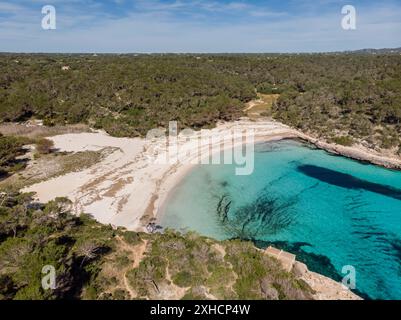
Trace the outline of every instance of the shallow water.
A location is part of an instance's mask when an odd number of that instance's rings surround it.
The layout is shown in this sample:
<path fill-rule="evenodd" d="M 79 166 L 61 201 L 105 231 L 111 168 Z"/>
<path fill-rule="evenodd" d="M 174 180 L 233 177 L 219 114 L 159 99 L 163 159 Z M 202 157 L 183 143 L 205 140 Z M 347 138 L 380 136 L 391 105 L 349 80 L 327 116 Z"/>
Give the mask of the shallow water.
<path fill-rule="evenodd" d="M 253 240 L 260 248 L 272 244 L 297 254 L 297 258 L 307 263 L 310 269 L 323 273 L 337 280 L 341 280 L 343 266 L 350 265 L 356 268 L 356 291 L 374 299 L 401 299 L 401 172 L 389 170 L 329 154 L 324 151 L 315 149 L 296 141 L 287 140 L 278 142 L 263 143 L 256 146 L 254 174 L 247 176 L 235 176 L 235 165 L 200 165 L 186 176 L 170 197 L 160 221 L 161 225 L 180 230 L 194 230 L 202 234 L 219 239 L 238 237 Z"/>

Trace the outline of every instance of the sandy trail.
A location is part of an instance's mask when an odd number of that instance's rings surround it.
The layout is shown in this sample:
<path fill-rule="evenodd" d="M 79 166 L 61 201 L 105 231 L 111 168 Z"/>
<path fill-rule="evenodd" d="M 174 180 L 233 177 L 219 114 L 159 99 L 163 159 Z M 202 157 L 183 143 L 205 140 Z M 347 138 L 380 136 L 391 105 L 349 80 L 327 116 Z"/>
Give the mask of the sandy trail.
<path fill-rule="evenodd" d="M 148 140 L 137 138 L 118 138 L 112 137 L 103 132 L 68 134 L 51 137 L 55 147 L 61 151 L 74 152 L 91 150 L 95 151 L 107 147 L 116 148 L 113 152 L 100 162 L 89 168 L 79 172 L 75 172 L 33 185 L 23 190 L 27 192 L 36 192 L 37 199 L 42 202 L 46 202 L 57 197 L 67 197 L 73 201 L 75 214 L 85 212 L 93 215 L 95 219 L 102 223 L 125 227 L 131 230 L 143 230 L 152 217 L 156 216 L 171 190 L 194 165 L 192 162 L 196 156 L 195 149 L 202 153 L 210 146 L 203 146 L 199 147 L 197 138 L 201 135 L 199 131 L 194 134 L 193 139 L 179 138 L 178 142 L 179 154 L 182 161 L 177 163 L 157 163 L 154 159 L 160 159 L 166 156 L 165 140 L 161 139 Z M 401 159 L 385 158 L 361 147 L 343 147 L 335 145 L 328 145 L 277 122 L 266 120 L 251 121 L 246 119 L 234 122 L 220 124 L 215 128 L 206 131 L 215 138 L 230 135 L 234 130 L 238 131 L 253 129 L 255 133 L 255 140 L 278 140 L 283 138 L 300 137 L 328 150 L 348 156 L 375 162 L 384 165 L 401 166 Z M 234 147 L 242 144 L 243 140 L 237 140 L 233 142 Z"/>

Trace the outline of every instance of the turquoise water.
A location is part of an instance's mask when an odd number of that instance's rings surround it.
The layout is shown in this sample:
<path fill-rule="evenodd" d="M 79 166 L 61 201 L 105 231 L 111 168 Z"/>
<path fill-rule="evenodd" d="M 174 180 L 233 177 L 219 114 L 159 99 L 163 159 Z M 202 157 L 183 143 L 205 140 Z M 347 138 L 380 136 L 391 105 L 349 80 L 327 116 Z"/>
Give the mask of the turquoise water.
<path fill-rule="evenodd" d="M 219 239 L 240 238 L 253 240 L 260 248 L 271 244 L 297 254 L 297 259 L 306 262 L 311 269 L 339 280 L 345 275 L 341 273 L 343 265 L 353 265 L 356 271 L 356 292 L 374 299 L 401 299 L 401 172 L 394 171 L 332 155 L 291 140 L 258 144 L 255 149 L 255 170 L 251 176 L 235 176 L 234 165 L 200 165 L 186 176 L 170 197 L 161 218 L 160 225 L 184 231 L 192 230 Z"/>

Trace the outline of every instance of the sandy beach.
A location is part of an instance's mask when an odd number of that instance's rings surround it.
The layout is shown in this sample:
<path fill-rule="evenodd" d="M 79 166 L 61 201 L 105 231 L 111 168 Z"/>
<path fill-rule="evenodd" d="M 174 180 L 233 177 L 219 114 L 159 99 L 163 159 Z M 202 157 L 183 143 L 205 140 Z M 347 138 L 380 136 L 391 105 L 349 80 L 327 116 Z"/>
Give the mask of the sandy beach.
<path fill-rule="evenodd" d="M 42 202 L 46 202 L 57 197 L 67 197 L 73 201 L 75 214 L 85 212 L 91 214 L 97 220 L 102 223 L 125 227 L 131 230 L 144 231 L 147 224 L 157 215 L 171 191 L 194 165 L 194 150 L 204 150 L 210 146 L 199 146 L 196 140 L 200 133 L 196 132 L 193 139 L 178 139 L 179 150 L 183 150 L 180 156 L 181 161 L 174 163 L 157 163 L 156 159 L 163 158 L 166 152 L 164 139 L 118 138 L 112 137 L 103 132 L 98 131 L 91 133 L 79 133 L 58 135 L 50 138 L 58 150 L 67 152 L 94 151 L 112 147 L 116 149 L 99 163 L 85 170 L 71 173 L 33 185 L 23 190 L 27 192 L 35 192 L 38 200 Z M 288 127 L 278 122 L 266 120 L 251 121 L 246 118 L 235 122 L 218 124 L 214 129 L 207 130 L 209 135 L 223 137 L 235 131 L 254 129 L 255 135 L 255 141 L 279 140 L 285 138 L 299 138 L 331 152 L 393 168 L 401 168 L 401 159 L 393 157 L 384 157 L 378 153 L 360 146 L 347 147 L 325 143 Z M 241 140 L 234 140 L 233 147 L 243 144 Z"/>

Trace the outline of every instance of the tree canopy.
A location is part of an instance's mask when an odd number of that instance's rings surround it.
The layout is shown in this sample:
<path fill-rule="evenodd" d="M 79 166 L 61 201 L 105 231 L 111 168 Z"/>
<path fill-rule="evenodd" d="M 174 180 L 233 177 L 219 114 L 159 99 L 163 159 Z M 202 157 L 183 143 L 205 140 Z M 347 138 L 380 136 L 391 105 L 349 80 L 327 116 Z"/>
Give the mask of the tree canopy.
<path fill-rule="evenodd" d="M 360 139 L 373 146 L 377 145 L 385 148 L 398 147 L 400 143 L 401 95 L 401 58 L 399 54 L 338 54 L 286 54 L 190 55 L 82 55 L 0 54 L 0 121 L 20 121 L 33 116 L 44 120 L 46 125 L 83 122 L 105 130 L 114 136 L 133 136 L 144 135 L 150 129 L 167 126 L 169 121 L 176 120 L 183 127 L 200 128 L 213 126 L 218 120 L 232 120 L 241 116 L 244 103 L 256 98 L 256 92 L 281 95 L 273 107 L 273 117 L 299 129 L 315 133 L 326 138 L 340 141 L 343 136 Z"/>

